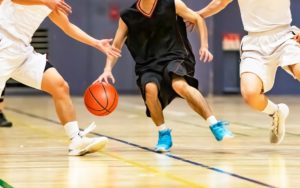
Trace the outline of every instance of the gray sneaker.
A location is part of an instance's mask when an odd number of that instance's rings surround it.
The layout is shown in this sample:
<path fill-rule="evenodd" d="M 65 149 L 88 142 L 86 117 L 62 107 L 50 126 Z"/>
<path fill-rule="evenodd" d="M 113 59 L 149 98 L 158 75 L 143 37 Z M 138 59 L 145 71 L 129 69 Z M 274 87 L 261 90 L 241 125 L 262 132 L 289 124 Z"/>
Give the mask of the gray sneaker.
<path fill-rule="evenodd" d="M 69 155 L 72 156 L 82 156 L 87 154 L 96 152 L 104 148 L 108 141 L 109 140 L 105 137 L 95 137 L 91 138 L 84 136 L 86 135 L 93 130 L 96 126 L 93 122 L 90 126 L 83 131 L 81 131 L 77 137 L 73 138 L 69 146 Z"/>
<path fill-rule="evenodd" d="M 285 104 L 278 104 L 278 110 L 272 115 L 273 121 L 270 134 L 270 142 L 274 144 L 278 144 L 281 143 L 284 137 L 285 133 L 285 121 L 289 114 L 289 109 L 287 105 Z"/>

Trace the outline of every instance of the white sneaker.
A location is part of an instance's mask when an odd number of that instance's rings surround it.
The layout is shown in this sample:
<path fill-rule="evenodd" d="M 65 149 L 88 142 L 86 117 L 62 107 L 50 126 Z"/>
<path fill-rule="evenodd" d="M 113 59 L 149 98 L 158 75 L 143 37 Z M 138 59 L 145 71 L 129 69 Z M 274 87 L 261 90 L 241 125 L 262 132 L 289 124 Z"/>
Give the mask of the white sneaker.
<path fill-rule="evenodd" d="M 88 128 L 83 131 L 81 131 L 77 137 L 73 138 L 69 146 L 69 155 L 72 156 L 82 156 L 91 153 L 96 152 L 104 148 L 108 140 L 106 137 L 101 137 L 89 138 L 85 136 L 87 134 L 95 128 L 95 124 L 93 122 Z"/>
<path fill-rule="evenodd" d="M 273 119 L 273 121 L 270 134 L 270 142 L 275 144 L 279 144 L 283 140 L 285 133 L 285 121 L 289 114 L 289 109 L 287 105 L 285 104 L 278 104 L 278 110 L 272 115 Z"/>

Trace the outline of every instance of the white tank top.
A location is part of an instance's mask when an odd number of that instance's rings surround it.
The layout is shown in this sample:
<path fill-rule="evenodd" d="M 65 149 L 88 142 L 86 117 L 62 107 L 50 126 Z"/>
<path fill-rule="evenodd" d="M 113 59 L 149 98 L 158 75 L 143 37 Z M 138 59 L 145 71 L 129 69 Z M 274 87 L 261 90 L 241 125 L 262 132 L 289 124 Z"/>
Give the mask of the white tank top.
<path fill-rule="evenodd" d="M 290 25 L 292 20 L 291 12 L 290 7 L 290 0 L 238 0 L 240 8 L 244 29 L 249 32 L 261 32 L 271 30 L 278 27 L 285 25 Z"/>
<path fill-rule="evenodd" d="M 4 0 L 0 7 L 0 29 L 5 31 L 15 38 L 22 40 L 26 44 L 30 43 L 33 35 L 45 18 L 53 11 L 46 6 L 41 5 L 25 6 L 16 4 L 11 2 L 11 0 Z"/>

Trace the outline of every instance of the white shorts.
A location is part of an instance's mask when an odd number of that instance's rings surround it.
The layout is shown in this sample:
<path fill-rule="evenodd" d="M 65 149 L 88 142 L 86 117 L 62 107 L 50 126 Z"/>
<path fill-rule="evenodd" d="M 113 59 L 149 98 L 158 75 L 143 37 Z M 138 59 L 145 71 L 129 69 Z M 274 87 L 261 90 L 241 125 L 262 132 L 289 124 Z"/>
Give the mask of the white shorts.
<path fill-rule="evenodd" d="M 5 86 L 6 82 L 9 78 L 12 78 L 19 82 L 29 86 L 41 90 L 41 84 L 45 67 L 47 61 L 46 56 L 35 52 L 32 46 L 27 46 L 23 43 L 12 39 L 0 32 L 0 95 Z"/>
<path fill-rule="evenodd" d="M 242 39 L 241 46 L 241 54 L 240 75 L 247 72 L 254 73 L 262 80 L 264 92 L 271 90 L 274 84 L 275 77 L 276 73 L 278 67 L 281 67 L 287 72 L 295 78 L 293 74 L 290 70 L 288 66 L 300 63 L 300 45 L 297 41 L 293 39 L 294 35 L 300 31 L 297 27 L 287 25 L 270 31 L 257 33 L 250 33 Z"/>

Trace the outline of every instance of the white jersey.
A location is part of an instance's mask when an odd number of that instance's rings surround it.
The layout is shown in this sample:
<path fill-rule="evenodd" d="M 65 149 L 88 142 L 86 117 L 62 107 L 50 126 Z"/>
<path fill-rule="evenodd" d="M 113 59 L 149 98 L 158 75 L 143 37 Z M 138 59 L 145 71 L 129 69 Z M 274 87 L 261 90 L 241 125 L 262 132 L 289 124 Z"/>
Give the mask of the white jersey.
<path fill-rule="evenodd" d="M 0 7 L 0 30 L 3 30 L 9 33 L 13 37 L 22 41 L 26 44 L 30 43 L 33 35 L 45 18 L 53 11 L 46 6 L 41 5 L 25 6 L 13 3 L 9 0 L 3 0 L 3 1 Z"/>
<path fill-rule="evenodd" d="M 244 29 L 249 32 L 259 32 L 268 31 L 278 27 L 291 24 L 292 19 L 290 7 L 290 0 L 238 0 L 240 8 Z"/>

